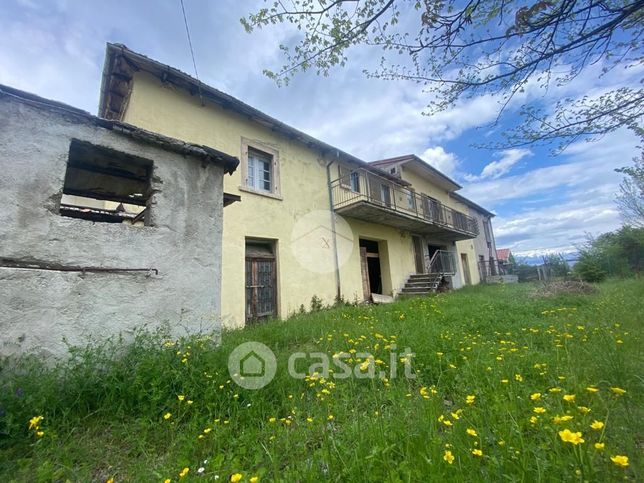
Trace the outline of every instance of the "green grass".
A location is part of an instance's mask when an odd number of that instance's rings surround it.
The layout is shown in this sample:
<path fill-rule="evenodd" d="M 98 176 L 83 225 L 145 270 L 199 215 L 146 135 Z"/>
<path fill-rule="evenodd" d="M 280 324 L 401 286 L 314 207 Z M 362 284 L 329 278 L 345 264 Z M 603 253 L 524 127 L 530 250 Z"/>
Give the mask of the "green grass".
<path fill-rule="evenodd" d="M 638 479 L 643 434 L 641 329 L 644 281 L 607 281 L 596 294 L 533 299 L 530 285 L 476 287 L 432 297 L 403 300 L 390 305 L 333 309 L 223 334 L 223 345 L 215 349 L 207 340 L 181 340 L 170 348 L 161 334 L 140 336 L 132 346 L 116 342 L 75 353 L 71 361 L 49 369 L 25 358 L 16 367 L 5 360 L 0 367 L 0 481 L 150 481 L 177 480 L 183 467 L 191 470 L 183 480 L 229 481 L 231 474 L 242 473 L 244 482 L 257 475 L 260 481 L 436 481 L 534 481 Z M 395 344 L 399 354 L 407 346 L 416 354 L 412 364 L 416 379 L 406 379 L 398 356 L 399 377 L 388 381 L 364 379 L 294 379 L 287 374 L 286 361 L 293 351 L 336 353 L 353 349 L 372 353 L 384 369 L 391 365 L 388 346 Z M 261 341 L 278 356 L 277 376 L 262 390 L 243 390 L 230 381 L 226 356 L 243 341 Z M 577 445 L 561 441 L 559 430 L 580 431 L 585 442 Z M 41 415 L 41 438 L 28 428 L 29 418 Z M 629 466 L 623 469 L 609 459 L 617 454 L 629 456 Z M 594 419 L 606 423 L 601 431 L 589 427 Z M 553 417 L 570 415 L 573 419 L 557 424 Z M 451 464 L 443 459 L 448 449 L 455 458 Z M 611 392 L 611 386 L 625 389 L 623 396 Z M 606 443 L 603 452 L 593 447 L 598 441 Z M 565 394 L 575 395 L 574 403 L 562 400 Z M 465 402 L 468 395 L 476 396 L 472 405 Z M 535 406 L 545 408 L 545 413 L 533 413 Z M 482 449 L 483 456 L 472 455 L 473 449 Z"/>

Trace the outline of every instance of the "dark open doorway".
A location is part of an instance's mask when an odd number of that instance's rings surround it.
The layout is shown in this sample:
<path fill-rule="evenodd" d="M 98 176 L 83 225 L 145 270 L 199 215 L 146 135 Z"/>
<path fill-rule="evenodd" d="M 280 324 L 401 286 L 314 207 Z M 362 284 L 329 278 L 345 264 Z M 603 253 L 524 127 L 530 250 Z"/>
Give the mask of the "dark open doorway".
<path fill-rule="evenodd" d="M 431 260 L 431 259 L 436 252 L 444 249 L 444 247 L 430 244 L 427 245 L 429 259 Z"/>
<path fill-rule="evenodd" d="M 363 285 L 365 289 L 365 296 L 368 290 L 369 295 L 372 293 L 382 294 L 383 289 L 382 284 L 381 269 L 379 251 L 379 244 L 375 241 L 360 239 L 359 244 L 362 258 L 363 270 L 367 272 L 363 274 Z"/>

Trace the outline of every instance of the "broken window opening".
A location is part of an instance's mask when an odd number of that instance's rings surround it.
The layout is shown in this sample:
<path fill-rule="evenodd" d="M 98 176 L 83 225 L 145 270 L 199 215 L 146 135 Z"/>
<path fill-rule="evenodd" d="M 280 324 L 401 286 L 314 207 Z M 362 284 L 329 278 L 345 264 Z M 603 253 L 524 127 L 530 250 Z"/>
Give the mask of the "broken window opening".
<path fill-rule="evenodd" d="M 70 145 L 69 155 L 59 213 L 63 216 L 105 223 L 122 223 L 134 225 L 150 225 L 150 205 L 152 192 L 151 185 L 152 161 L 140 157 L 73 139 Z"/>

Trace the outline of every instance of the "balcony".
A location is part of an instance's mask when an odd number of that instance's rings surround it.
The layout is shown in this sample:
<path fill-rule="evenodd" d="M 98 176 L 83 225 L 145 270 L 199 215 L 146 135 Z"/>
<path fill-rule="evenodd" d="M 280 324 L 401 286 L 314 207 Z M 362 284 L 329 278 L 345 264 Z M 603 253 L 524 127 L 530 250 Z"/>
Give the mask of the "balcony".
<path fill-rule="evenodd" d="M 414 190 L 368 171 L 359 169 L 351 172 L 331 182 L 332 203 L 335 211 L 341 215 L 379 224 L 383 224 L 415 233 L 428 235 L 440 240 L 451 241 L 475 238 L 479 231 L 477 222 L 474 218 L 446 206 L 434 199 L 425 195 L 416 193 Z"/>

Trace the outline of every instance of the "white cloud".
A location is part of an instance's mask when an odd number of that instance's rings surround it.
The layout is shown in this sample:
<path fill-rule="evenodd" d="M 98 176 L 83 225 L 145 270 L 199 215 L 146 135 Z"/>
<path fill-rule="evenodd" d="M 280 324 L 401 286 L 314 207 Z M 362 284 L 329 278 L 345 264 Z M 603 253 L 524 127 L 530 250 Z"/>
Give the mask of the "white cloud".
<path fill-rule="evenodd" d="M 472 181 L 486 179 L 497 179 L 507 174 L 521 159 L 533 153 L 529 149 L 521 148 L 512 148 L 501 152 L 501 158 L 486 165 L 482 170 L 480 176 L 469 175 L 465 175 L 465 180 Z"/>
<path fill-rule="evenodd" d="M 614 200 L 621 177 L 614 169 L 626 164 L 637 152 L 637 139 L 628 131 L 622 130 L 595 143 L 580 142 L 571 145 L 562 158 L 565 162 L 557 165 L 543 167 L 518 175 L 509 176 L 495 180 L 486 180 L 466 186 L 464 190 L 467 196 L 489 208 L 494 207 L 503 214 L 494 220 L 494 229 L 498 247 L 510 247 L 516 253 L 524 256 L 555 251 L 565 252 L 574 251 L 576 246 L 585 241 L 587 232 L 594 235 L 616 229 L 621 222 Z"/>
<path fill-rule="evenodd" d="M 439 146 L 427 148 L 419 157 L 436 169 L 449 176 L 453 176 L 459 164 L 458 158 L 452 153 L 446 152 L 443 147 Z"/>

